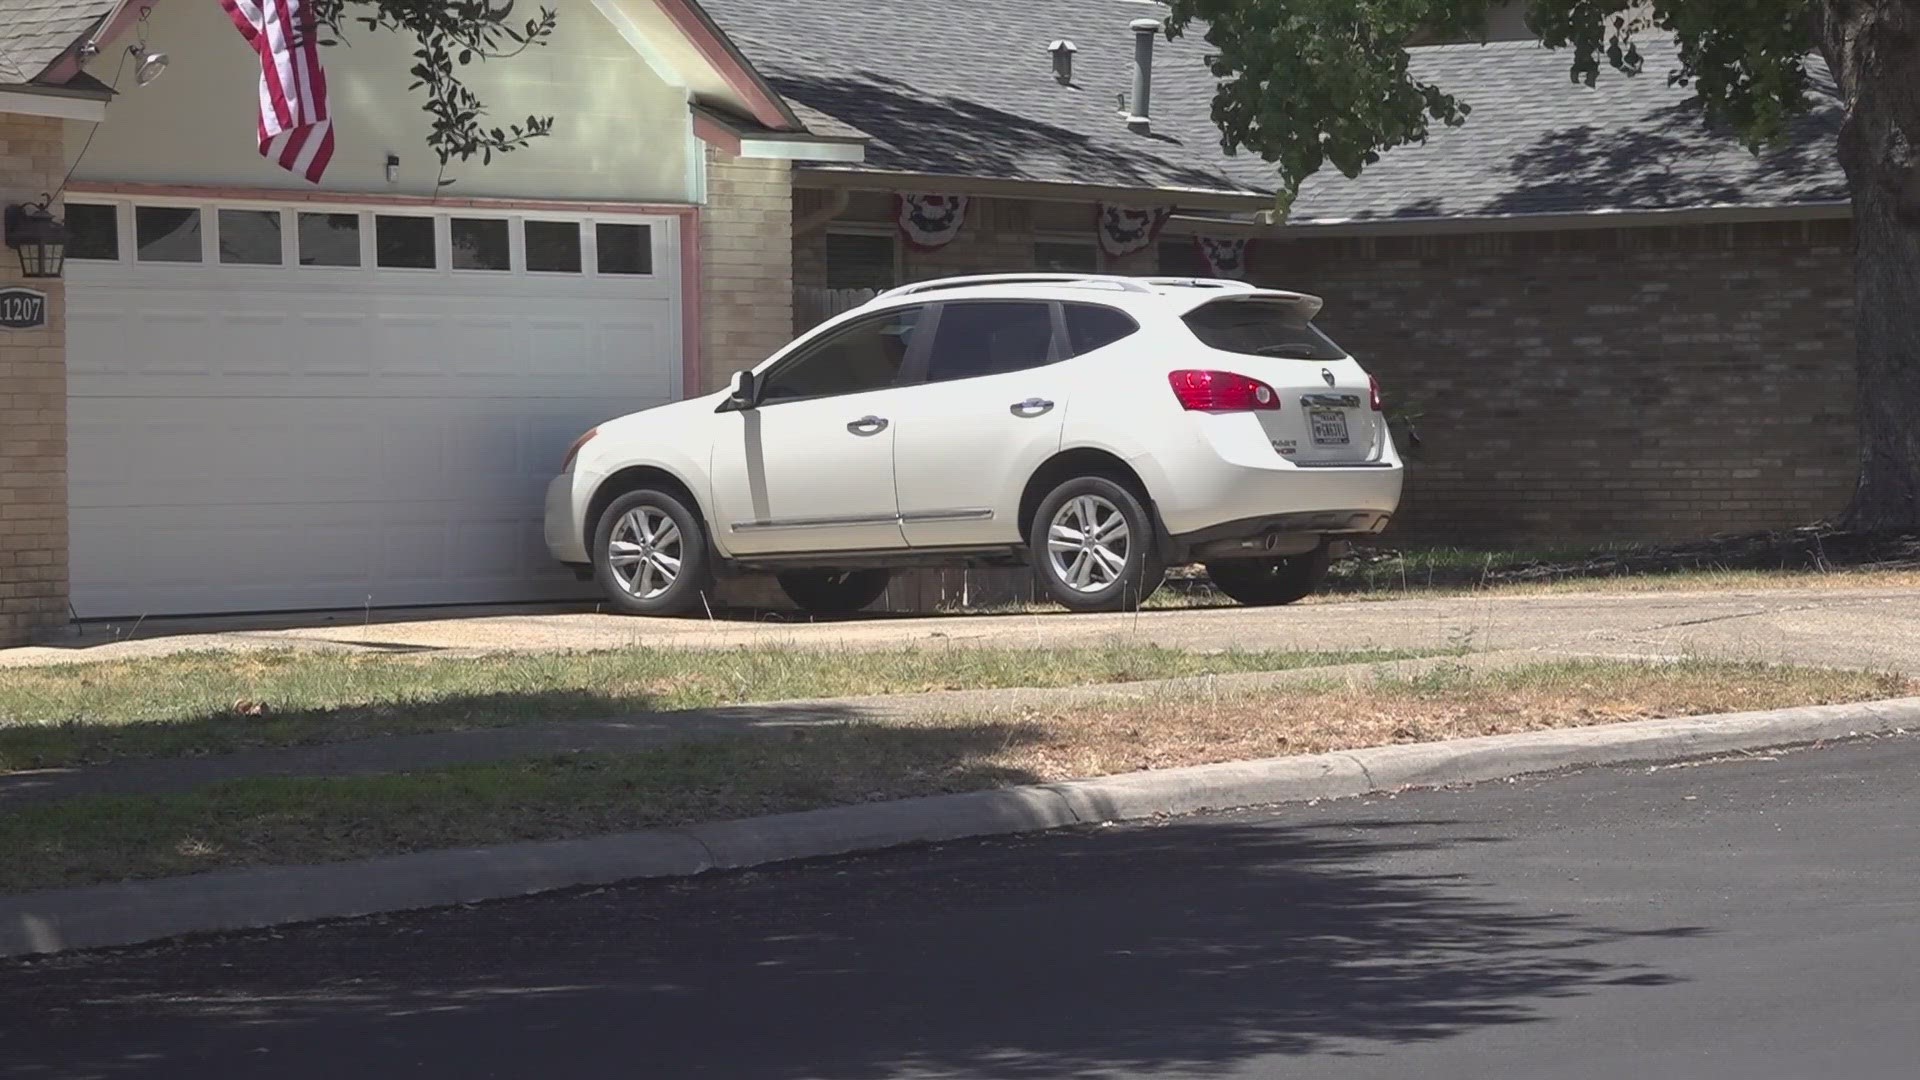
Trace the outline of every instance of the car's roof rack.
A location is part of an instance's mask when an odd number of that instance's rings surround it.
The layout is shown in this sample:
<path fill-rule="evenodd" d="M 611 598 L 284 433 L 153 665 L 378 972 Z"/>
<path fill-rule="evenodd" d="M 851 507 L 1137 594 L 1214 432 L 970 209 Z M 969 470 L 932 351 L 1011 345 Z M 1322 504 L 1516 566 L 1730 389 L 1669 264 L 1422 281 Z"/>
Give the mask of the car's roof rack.
<path fill-rule="evenodd" d="M 1137 279 L 1151 285 L 1216 289 L 1239 292 L 1249 292 L 1260 291 L 1259 287 L 1245 281 L 1217 278 L 1169 276 L 1155 276 Z"/>
<path fill-rule="evenodd" d="M 943 278 L 914 283 L 885 291 L 876 296 L 875 300 L 942 290 L 994 284 L 1049 284 L 1076 287 L 1096 287 L 1150 294 L 1154 291 L 1140 279 L 1116 275 L 1060 273 L 1006 273 Z"/>

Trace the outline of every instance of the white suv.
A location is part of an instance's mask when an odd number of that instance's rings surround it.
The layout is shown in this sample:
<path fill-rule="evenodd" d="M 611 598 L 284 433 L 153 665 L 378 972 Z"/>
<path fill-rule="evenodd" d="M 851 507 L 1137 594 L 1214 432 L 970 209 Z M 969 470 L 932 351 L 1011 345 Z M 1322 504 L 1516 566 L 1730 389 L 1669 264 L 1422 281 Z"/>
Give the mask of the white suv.
<path fill-rule="evenodd" d="M 650 615 L 699 610 L 717 572 L 770 569 L 800 607 L 822 613 L 859 611 L 883 594 L 890 570 L 912 566 L 1032 566 L 1057 602 L 1080 612 L 1134 607 L 1161 585 L 1166 566 L 1203 561 L 1219 589 L 1245 604 L 1286 604 L 1312 592 L 1324 576 L 1332 543 L 1384 529 L 1400 498 L 1404 472 L 1381 409 L 1378 382 L 1310 322 L 1322 305 L 1316 297 L 1214 280 L 1027 274 L 933 280 L 895 289 L 820 326 L 715 394 L 624 416 L 580 437 L 547 494 L 545 534 L 554 556 L 595 578 L 617 610 Z"/>

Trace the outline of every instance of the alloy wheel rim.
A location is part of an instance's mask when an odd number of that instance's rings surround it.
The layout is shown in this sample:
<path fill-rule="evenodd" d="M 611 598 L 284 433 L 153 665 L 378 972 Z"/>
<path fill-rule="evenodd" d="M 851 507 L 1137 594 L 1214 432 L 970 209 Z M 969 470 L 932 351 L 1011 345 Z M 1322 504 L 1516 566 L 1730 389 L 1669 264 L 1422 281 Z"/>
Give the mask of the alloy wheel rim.
<path fill-rule="evenodd" d="M 1068 588 L 1078 593 L 1089 594 L 1102 592 L 1112 587 L 1124 575 L 1131 546 L 1130 530 L 1123 513 L 1115 503 L 1099 495 L 1081 495 L 1068 500 L 1054 514 L 1048 529 L 1048 556 L 1055 578 Z"/>
<path fill-rule="evenodd" d="M 640 600 L 656 599 L 673 586 L 680 573 L 683 554 L 683 538 L 679 528 L 667 514 L 655 507 L 639 507 L 625 513 L 616 524 L 609 544 L 609 562 L 613 575 L 626 593 Z"/>

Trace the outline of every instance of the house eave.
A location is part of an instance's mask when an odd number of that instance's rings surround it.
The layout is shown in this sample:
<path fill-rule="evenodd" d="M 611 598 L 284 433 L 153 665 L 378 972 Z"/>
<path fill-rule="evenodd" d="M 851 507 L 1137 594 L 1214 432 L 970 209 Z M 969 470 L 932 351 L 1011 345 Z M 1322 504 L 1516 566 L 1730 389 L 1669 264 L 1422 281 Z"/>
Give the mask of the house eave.
<path fill-rule="evenodd" d="M 866 139 L 804 132 L 773 131 L 698 104 L 691 104 L 691 110 L 694 134 L 701 140 L 730 154 L 744 158 L 846 163 L 858 164 L 865 160 Z"/>
<path fill-rule="evenodd" d="M 862 168 L 800 166 L 795 169 L 795 185 L 804 188 L 935 192 L 983 197 L 1018 198 L 1058 202 L 1111 201 L 1137 205 L 1177 205 L 1185 208 L 1254 211 L 1273 207 L 1271 194 L 1173 187 L 1148 188 L 909 172 Z"/>
<path fill-rule="evenodd" d="M 1554 213 L 1339 219 L 1271 224 L 1258 220 L 1230 220 L 1178 214 L 1168 222 L 1167 230 L 1176 234 L 1259 237 L 1277 240 L 1377 236 L 1456 235 L 1460 234 L 1563 231 L 1787 221 L 1843 220 L 1851 217 L 1851 204 L 1838 201 L 1764 205 L 1716 204 L 1670 209 L 1600 209 L 1576 213 Z"/>
<path fill-rule="evenodd" d="M 104 122 L 107 105 L 111 97 L 111 91 L 78 90 L 30 84 L 0 85 L 0 112 L 94 123 Z"/>

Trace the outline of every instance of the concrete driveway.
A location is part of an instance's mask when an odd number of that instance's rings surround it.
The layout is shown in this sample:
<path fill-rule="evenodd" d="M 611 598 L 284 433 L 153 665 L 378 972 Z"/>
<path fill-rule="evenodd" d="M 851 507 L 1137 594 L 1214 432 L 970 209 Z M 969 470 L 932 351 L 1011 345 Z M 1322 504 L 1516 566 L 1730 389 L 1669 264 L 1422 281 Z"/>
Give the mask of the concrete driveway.
<path fill-rule="evenodd" d="M 330 649 L 458 656 L 502 651 L 603 649 L 625 647 L 723 648 L 758 645 L 864 648 L 940 645 L 957 647 L 1094 645 L 1119 639 L 1199 650 L 1471 647 L 1475 650 L 1768 660 L 1920 673 L 1920 591 L 1814 589 L 1743 592 L 1518 595 L 1319 603 L 1279 609 L 1226 608 L 1148 611 L 1134 615 L 992 615 L 876 618 L 819 623 L 627 618 L 574 610 L 442 611 L 379 616 L 314 617 L 306 624 L 249 620 L 149 622 L 139 627 L 88 627 L 83 634 L 47 645 L 0 651 L 0 666 L 148 657 L 187 650 Z"/>

